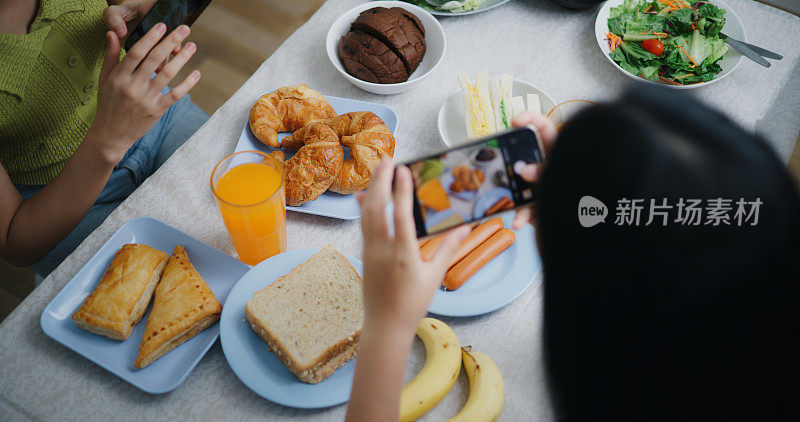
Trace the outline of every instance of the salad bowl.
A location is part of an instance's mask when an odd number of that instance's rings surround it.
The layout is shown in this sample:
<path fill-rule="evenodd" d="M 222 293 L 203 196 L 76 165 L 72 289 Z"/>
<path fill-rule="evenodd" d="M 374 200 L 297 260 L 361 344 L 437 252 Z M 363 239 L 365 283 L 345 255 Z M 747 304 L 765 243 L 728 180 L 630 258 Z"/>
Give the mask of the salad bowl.
<path fill-rule="evenodd" d="M 609 32 L 608 23 L 612 8 L 623 4 L 626 0 L 607 0 L 599 10 L 595 22 L 595 31 L 596 39 L 601 51 L 611 64 L 628 77 L 647 83 L 657 84 L 677 89 L 691 89 L 709 85 L 728 76 L 736 69 L 743 60 L 743 56 L 737 51 L 729 47 L 719 62 L 722 71 L 708 81 L 682 85 L 675 85 L 656 82 L 645 79 L 627 71 L 612 59 L 610 55 L 611 51 L 606 34 Z M 730 6 L 720 0 L 714 0 L 707 2 L 725 10 L 725 22 L 721 31 L 733 38 L 747 42 L 747 38 L 742 22 Z"/>

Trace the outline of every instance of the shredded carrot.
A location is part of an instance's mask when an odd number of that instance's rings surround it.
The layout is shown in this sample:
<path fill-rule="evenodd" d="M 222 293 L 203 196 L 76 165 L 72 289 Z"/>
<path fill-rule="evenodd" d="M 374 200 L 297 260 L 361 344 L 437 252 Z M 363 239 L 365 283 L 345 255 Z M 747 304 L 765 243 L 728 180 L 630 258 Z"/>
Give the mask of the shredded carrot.
<path fill-rule="evenodd" d="M 649 32 L 645 31 L 646 32 L 642 32 L 635 34 L 638 35 L 649 34 Z"/>
<path fill-rule="evenodd" d="M 665 78 L 660 76 L 659 78 L 660 80 L 669 84 L 676 85 L 681 85 L 681 84 L 672 80 L 668 79 Z"/>
<path fill-rule="evenodd" d="M 678 46 L 686 55 L 694 66 L 697 66 L 697 64 L 695 61 L 682 46 Z"/>
<path fill-rule="evenodd" d="M 610 52 L 613 52 L 621 43 L 621 37 L 617 35 L 610 32 L 606 34 L 607 40 L 608 38 L 609 44 Z"/>
<path fill-rule="evenodd" d="M 691 73 L 689 74 L 688 74 L 675 78 L 675 79 L 679 80 L 686 77 L 691 76 L 696 76 L 695 74 Z"/>
<path fill-rule="evenodd" d="M 669 34 L 662 32 L 654 32 L 653 34 L 657 36 L 659 40 L 660 40 L 662 36 L 665 38 L 669 37 Z"/>

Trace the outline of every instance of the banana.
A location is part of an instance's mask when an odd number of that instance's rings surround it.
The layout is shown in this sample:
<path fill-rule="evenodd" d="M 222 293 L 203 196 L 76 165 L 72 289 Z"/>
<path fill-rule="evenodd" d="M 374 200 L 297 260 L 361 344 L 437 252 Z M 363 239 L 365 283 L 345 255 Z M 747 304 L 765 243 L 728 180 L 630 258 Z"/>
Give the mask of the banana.
<path fill-rule="evenodd" d="M 471 351 L 470 347 L 464 347 L 462 351 L 462 361 L 470 383 L 470 391 L 468 399 L 461 411 L 448 422 L 475 421 L 496 421 L 502 409 L 504 401 L 504 384 L 500 371 L 494 362 L 486 355 L 479 352 Z"/>
<path fill-rule="evenodd" d="M 416 334 L 423 342 L 426 348 L 426 361 L 421 371 L 408 383 L 404 387 L 401 394 L 400 413 L 399 420 L 403 422 L 416 420 L 439 403 L 452 388 L 460 372 L 462 355 L 457 338 L 452 330 L 444 323 L 434 318 L 424 318 L 418 326 Z"/>

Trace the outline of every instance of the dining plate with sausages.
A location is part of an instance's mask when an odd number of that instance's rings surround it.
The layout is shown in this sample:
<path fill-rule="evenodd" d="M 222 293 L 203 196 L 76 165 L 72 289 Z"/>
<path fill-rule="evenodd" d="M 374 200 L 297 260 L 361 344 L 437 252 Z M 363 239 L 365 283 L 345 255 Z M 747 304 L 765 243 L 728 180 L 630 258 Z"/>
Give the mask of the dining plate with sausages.
<path fill-rule="evenodd" d="M 498 215 L 502 221 L 504 228 L 513 232 L 513 243 L 483 266 L 455 290 L 447 290 L 443 287 L 436 291 L 428 311 L 439 316 L 464 317 L 482 315 L 499 309 L 509 304 L 529 287 L 541 268 L 540 256 L 535 242 L 533 225 L 527 224 L 518 230 L 511 230 L 514 214 L 513 210 Z M 388 216 L 393 216 L 393 207 L 391 203 L 387 209 Z M 388 218 L 389 230 L 393 231 L 393 218 Z"/>

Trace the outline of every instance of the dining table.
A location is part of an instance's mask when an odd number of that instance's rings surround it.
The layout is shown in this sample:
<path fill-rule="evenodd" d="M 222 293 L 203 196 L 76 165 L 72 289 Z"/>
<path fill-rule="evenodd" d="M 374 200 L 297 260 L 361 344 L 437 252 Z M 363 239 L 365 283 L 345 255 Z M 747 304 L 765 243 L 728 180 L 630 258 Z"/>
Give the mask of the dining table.
<path fill-rule="evenodd" d="M 121 225 L 138 216 L 154 217 L 234 257 L 234 253 L 208 183 L 213 166 L 232 151 L 248 121 L 248 111 L 258 96 L 282 86 L 303 83 L 324 94 L 380 103 L 393 108 L 399 116 L 395 160 L 401 161 L 446 148 L 437 134 L 437 113 L 444 100 L 459 87 L 456 72 L 486 69 L 492 74 L 509 73 L 540 88 L 558 102 L 574 99 L 609 101 L 634 82 L 609 63 L 597 45 L 593 27 L 598 8 L 571 11 L 544 0 L 514 0 L 484 13 L 439 18 L 446 35 L 446 52 L 440 65 L 416 88 L 405 93 L 383 96 L 365 92 L 351 84 L 334 69 L 325 51 L 325 37 L 331 22 L 362 0 L 328 0 L 268 58 L 223 106 L 154 174 L 143 182 L 103 223 L 0 324 L 0 420 L 250 420 L 343 420 L 346 404 L 320 409 L 295 409 L 270 402 L 250 390 L 230 369 L 218 340 L 181 385 L 164 395 L 143 392 L 45 335 L 39 323 L 44 308 Z M 748 0 L 725 0 L 743 22 L 749 42 L 780 53 L 785 57 L 766 69 L 747 59 L 725 79 L 685 92 L 725 114 L 747 130 L 761 133 L 784 163 L 791 157 L 800 125 L 800 17 Z M 498 365 L 505 383 L 505 404 L 499 420 L 554 420 L 555 413 L 546 375 L 542 338 L 542 273 L 538 273 L 528 289 L 506 307 L 485 315 L 465 318 L 438 317 L 451 326 L 462 344 L 487 353 Z M 351 256 L 362 257 L 363 245 L 359 220 L 342 220 L 288 211 L 286 225 L 288 250 L 320 248 L 328 244 Z M 469 382 L 463 372 L 448 395 L 421 420 L 442 420 L 457 414 L 469 394 Z M 407 380 L 420 370 L 425 360 L 424 346 L 417 340 L 410 354 L 406 372 Z"/>

